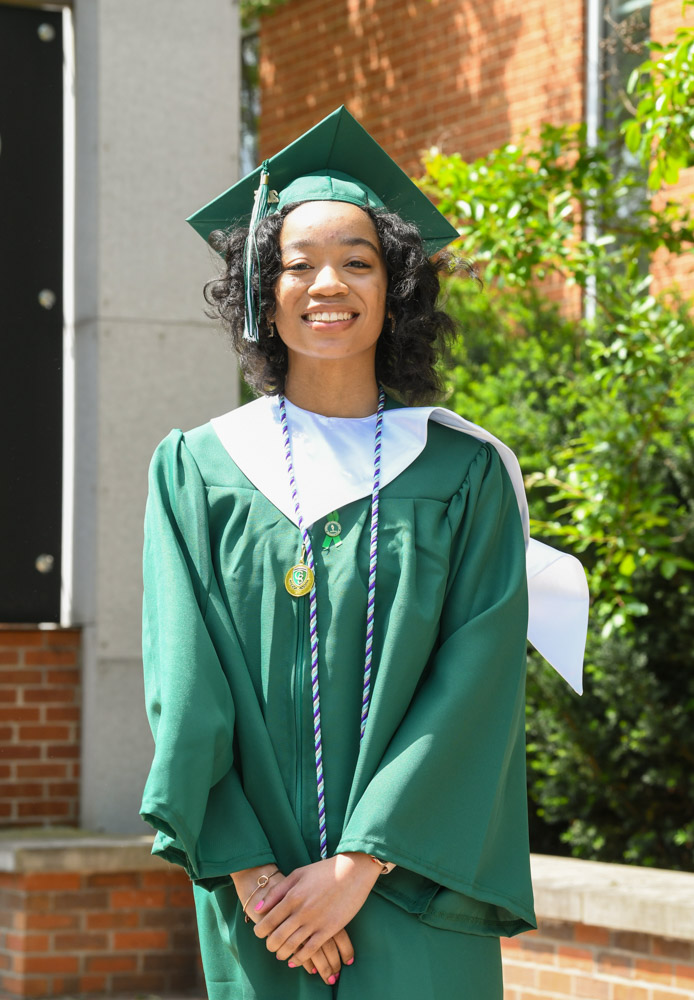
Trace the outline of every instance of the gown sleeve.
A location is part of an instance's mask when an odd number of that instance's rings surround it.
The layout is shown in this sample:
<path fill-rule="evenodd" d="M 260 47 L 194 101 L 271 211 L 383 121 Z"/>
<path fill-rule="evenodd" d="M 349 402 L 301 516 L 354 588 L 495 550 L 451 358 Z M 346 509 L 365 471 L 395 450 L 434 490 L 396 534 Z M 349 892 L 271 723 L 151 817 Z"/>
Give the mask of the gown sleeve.
<path fill-rule="evenodd" d="M 158 831 L 152 852 L 184 867 L 191 878 L 210 890 L 230 883 L 229 873 L 275 860 L 274 855 L 244 791 L 234 763 L 233 744 L 235 710 L 230 688 L 206 624 L 206 612 L 212 573 L 205 483 L 180 431 L 172 431 L 155 452 L 149 471 L 149 492 L 145 516 L 143 634 L 143 658 L 147 712 L 155 742 L 155 755 L 142 797 L 141 816 Z"/>
<path fill-rule="evenodd" d="M 441 616 L 438 641 L 404 717 L 391 728 L 393 736 L 371 772 L 346 822 L 337 851 L 362 851 L 399 865 L 391 874 L 381 876 L 374 890 L 433 925 L 483 935 L 512 935 L 535 926 L 529 864 L 524 725 L 527 594 L 524 539 L 513 490 L 495 448 L 484 443 L 475 456 L 460 490 L 453 496 L 448 509 L 451 539 L 448 585 Z M 388 694 L 382 689 L 377 696 L 377 678 L 372 703 L 382 721 L 388 718 Z M 375 713 L 368 723 L 380 724 Z"/>

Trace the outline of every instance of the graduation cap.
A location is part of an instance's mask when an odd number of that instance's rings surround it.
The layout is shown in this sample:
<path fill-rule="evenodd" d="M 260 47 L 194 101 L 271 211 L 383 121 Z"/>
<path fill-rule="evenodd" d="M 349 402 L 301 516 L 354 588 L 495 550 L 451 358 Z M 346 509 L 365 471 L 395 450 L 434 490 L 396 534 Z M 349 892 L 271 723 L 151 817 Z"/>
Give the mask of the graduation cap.
<path fill-rule="evenodd" d="M 341 106 L 316 125 L 244 178 L 189 217 L 187 221 L 207 241 L 213 231 L 236 226 L 249 226 L 244 265 L 246 292 L 246 322 L 244 338 L 258 340 L 257 318 L 252 288 L 257 259 L 253 234 L 260 220 L 290 204 L 318 200 L 341 201 L 396 213 L 418 227 L 427 253 L 431 255 L 445 246 L 459 235 L 455 229 L 404 172 L 346 109 Z"/>

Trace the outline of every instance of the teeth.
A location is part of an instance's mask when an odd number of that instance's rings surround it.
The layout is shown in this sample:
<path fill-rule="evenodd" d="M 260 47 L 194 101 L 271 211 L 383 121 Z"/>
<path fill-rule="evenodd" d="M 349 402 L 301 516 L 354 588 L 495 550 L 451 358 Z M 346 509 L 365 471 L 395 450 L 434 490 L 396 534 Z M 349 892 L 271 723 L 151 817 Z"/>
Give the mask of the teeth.
<path fill-rule="evenodd" d="M 334 322 L 351 319 L 355 315 L 351 312 L 315 312 L 307 314 L 307 320 L 310 322 Z"/>

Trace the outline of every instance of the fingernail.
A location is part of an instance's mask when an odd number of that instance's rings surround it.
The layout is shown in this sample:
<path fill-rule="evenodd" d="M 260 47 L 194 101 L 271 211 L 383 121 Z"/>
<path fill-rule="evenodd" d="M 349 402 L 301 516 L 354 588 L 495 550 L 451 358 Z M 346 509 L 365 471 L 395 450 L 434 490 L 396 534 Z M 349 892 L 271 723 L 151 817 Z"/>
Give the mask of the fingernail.
<path fill-rule="evenodd" d="M 317 970 L 318 969 L 314 968 L 310 970 L 310 974 L 316 974 L 317 972 Z"/>
<path fill-rule="evenodd" d="M 288 967 L 291 968 L 295 968 L 297 967 L 295 963 L 291 961 L 288 962 Z"/>
<path fill-rule="evenodd" d="M 260 900 L 254 908 L 256 912 L 260 911 L 264 905 L 264 900 Z"/>
<path fill-rule="evenodd" d="M 337 976 L 333 975 L 329 978 L 328 982 L 330 985 L 334 985 L 337 980 Z"/>
<path fill-rule="evenodd" d="M 348 965 L 352 965 L 354 962 L 354 957 L 352 957 L 345 963 Z"/>

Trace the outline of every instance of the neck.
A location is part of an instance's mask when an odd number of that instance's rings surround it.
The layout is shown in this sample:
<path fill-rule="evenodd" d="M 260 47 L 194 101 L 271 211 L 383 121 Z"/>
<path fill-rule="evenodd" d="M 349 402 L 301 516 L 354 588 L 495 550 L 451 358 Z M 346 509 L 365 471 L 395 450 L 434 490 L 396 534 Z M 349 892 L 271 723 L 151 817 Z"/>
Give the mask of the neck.
<path fill-rule="evenodd" d="M 343 367 L 327 365 L 323 362 L 315 366 L 308 364 L 297 367 L 290 365 L 286 380 L 284 394 L 289 401 L 299 407 L 324 416 L 357 418 L 372 415 L 377 411 L 379 388 L 372 368 L 356 377 L 354 372 L 345 372 Z"/>

